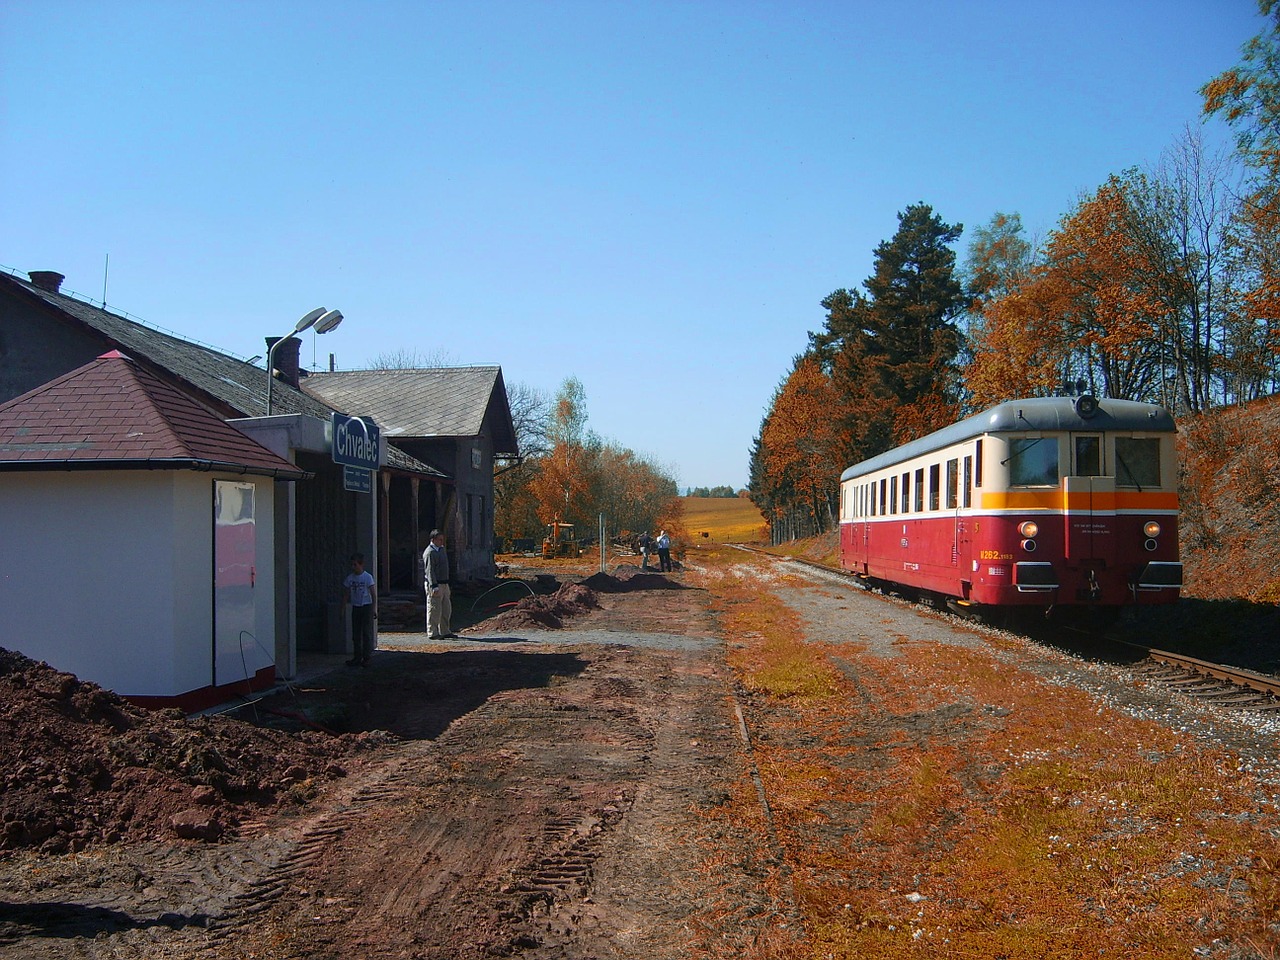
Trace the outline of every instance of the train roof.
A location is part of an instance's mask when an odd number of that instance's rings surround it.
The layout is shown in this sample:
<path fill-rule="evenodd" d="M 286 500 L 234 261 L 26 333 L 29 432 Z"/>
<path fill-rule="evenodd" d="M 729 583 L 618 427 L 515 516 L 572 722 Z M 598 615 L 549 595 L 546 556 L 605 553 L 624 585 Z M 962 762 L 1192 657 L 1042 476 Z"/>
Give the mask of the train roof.
<path fill-rule="evenodd" d="M 976 437 L 988 434 L 1033 431 L 1065 431 L 1098 432 L 1115 430 L 1169 432 L 1175 431 L 1174 420 L 1169 412 L 1159 405 L 1134 401 L 1085 397 L 1049 397 L 1007 401 L 918 439 L 849 467 L 841 476 L 842 481 Z"/>

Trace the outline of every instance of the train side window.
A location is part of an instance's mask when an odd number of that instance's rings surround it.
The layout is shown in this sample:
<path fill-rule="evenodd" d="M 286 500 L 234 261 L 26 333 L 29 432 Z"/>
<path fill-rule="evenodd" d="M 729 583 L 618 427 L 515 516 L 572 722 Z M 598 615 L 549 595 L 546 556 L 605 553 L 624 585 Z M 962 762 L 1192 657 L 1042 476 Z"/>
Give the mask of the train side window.
<path fill-rule="evenodd" d="M 940 483 L 941 469 L 940 464 L 934 464 L 929 467 L 929 510 L 938 510 L 940 506 Z"/>
<path fill-rule="evenodd" d="M 924 508 L 924 473 L 923 468 L 915 470 L 914 485 L 914 510 L 917 512 L 922 512 Z"/>
<path fill-rule="evenodd" d="M 976 442 L 975 458 L 976 460 L 976 471 L 974 475 L 974 487 L 981 488 L 983 484 L 983 441 L 979 438 Z"/>
<path fill-rule="evenodd" d="M 973 456 L 966 456 L 963 460 L 963 506 L 969 509 L 972 505 L 973 475 Z"/>
<path fill-rule="evenodd" d="M 892 514 L 898 512 L 898 478 L 895 474 L 890 480 L 889 512 Z"/>
<path fill-rule="evenodd" d="M 946 503 L 947 509 L 956 509 L 958 505 L 959 463 L 958 459 L 949 459 L 946 464 Z"/>
<path fill-rule="evenodd" d="M 1075 436 L 1074 440 L 1075 454 L 1075 475 L 1083 477 L 1103 476 L 1103 472 L 1101 444 L 1101 436 Z"/>
<path fill-rule="evenodd" d="M 880 512 L 882 515 L 890 513 L 889 503 L 886 497 L 887 485 L 887 478 L 882 478 L 879 483 L 879 494 Z"/>
<path fill-rule="evenodd" d="M 905 471 L 901 476 L 901 512 L 906 513 L 910 511 L 909 487 L 910 473 Z"/>
<path fill-rule="evenodd" d="M 1010 455 L 1006 462 L 1009 467 L 1010 484 L 1016 486 L 1056 486 L 1059 481 L 1059 457 L 1057 436 L 1033 438 L 1017 438 L 1010 441 Z"/>
<path fill-rule="evenodd" d="M 1134 486 L 1140 488 L 1161 486 L 1160 465 L 1160 440 L 1156 438 L 1141 438 L 1115 437 L 1116 483 L 1122 486 Z"/>

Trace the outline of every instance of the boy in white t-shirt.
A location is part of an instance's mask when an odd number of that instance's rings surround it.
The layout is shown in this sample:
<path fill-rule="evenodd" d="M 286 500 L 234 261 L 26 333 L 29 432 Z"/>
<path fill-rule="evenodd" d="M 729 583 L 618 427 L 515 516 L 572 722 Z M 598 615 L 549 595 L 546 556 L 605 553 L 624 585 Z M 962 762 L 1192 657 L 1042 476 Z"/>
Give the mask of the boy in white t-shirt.
<path fill-rule="evenodd" d="M 364 567 L 364 556 L 360 552 L 351 556 L 351 571 L 343 581 L 347 601 L 351 608 L 351 620 L 354 654 L 353 659 L 347 661 L 347 666 L 368 666 L 374 643 L 374 622 L 377 618 L 376 605 L 377 598 L 374 577 Z"/>

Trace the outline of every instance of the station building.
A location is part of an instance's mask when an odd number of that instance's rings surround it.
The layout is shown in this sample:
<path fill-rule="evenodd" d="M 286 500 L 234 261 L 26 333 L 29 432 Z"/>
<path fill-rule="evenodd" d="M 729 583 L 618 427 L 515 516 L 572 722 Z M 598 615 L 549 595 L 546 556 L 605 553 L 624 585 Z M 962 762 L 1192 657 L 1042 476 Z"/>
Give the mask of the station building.
<path fill-rule="evenodd" d="M 492 544 L 492 457 L 515 455 L 514 428 L 498 368 L 474 368 L 395 377 L 424 389 L 437 382 L 485 398 L 471 437 L 441 432 L 416 404 L 419 448 L 434 459 L 421 459 L 395 438 L 399 425 L 378 434 L 376 469 L 366 488 L 352 487 L 349 472 L 333 457 L 334 418 L 359 417 L 378 425 L 374 407 L 388 415 L 393 409 L 350 390 L 326 400 L 327 389 L 304 390 L 297 337 L 275 346 L 270 411 L 266 370 L 217 350 L 158 330 L 61 291 L 62 275 L 44 270 L 21 276 L 0 274 L 0 403 L 13 433 L 0 433 L 0 520 L 6 527 L 27 510 L 22 551 L 0 550 L 0 643 L 149 704 L 200 705 L 295 673 L 298 650 L 341 652 L 348 642 L 341 620 L 341 584 L 352 551 L 377 559 L 374 571 L 383 597 L 399 596 L 411 605 L 421 598 L 420 576 L 412 548 L 437 526 L 458 543 Z M 145 512 L 107 520 L 126 487 L 137 501 L 150 501 L 164 472 L 187 492 L 173 502 L 172 524 L 213 548 L 219 496 L 234 500 L 233 483 L 242 483 L 240 510 L 252 499 L 255 561 L 250 593 L 252 629 L 241 626 L 234 641 L 215 637 L 219 597 L 216 571 L 191 550 L 155 557 L 150 568 L 182 562 L 182 630 L 171 629 L 183 670 L 164 675 L 142 651 L 128 622 L 105 622 L 88 597 L 101 595 L 91 582 L 102 568 L 68 562 L 78 549 L 94 551 L 95 562 L 162 524 Z M 221 465 L 218 473 L 190 459 L 138 454 L 109 467 L 112 457 L 73 455 L 66 434 L 44 442 L 35 468 L 30 430 L 41 429 L 51 410 L 29 394 L 66 376 L 86 377 L 102 363 L 128 371 L 171 400 L 176 395 L 204 414 L 189 441 L 208 432 L 210 416 L 275 460 L 276 474 L 244 470 L 230 459 L 205 458 Z M 143 605 L 173 605 L 178 588 L 164 570 L 157 595 L 147 567 L 132 566 L 124 592 Z M 58 607 L 63 628 L 79 622 L 59 647 L 34 645 L 29 617 L 11 611 Z M 65 381 L 60 389 L 72 432 L 83 413 L 86 444 L 106 442 L 95 430 L 129 411 L 82 407 L 71 399 Z M 132 668 L 124 678 L 68 653 L 105 642 L 116 645 Z M 493 575 L 492 558 L 478 545 L 453 557 L 459 582 Z M 61 493 L 63 512 L 28 511 L 27 501 L 40 488 Z M 74 519 L 79 538 L 51 522 L 55 515 Z M 439 423 L 455 423 L 448 404 L 437 401 Z M 226 681 L 234 659 L 243 660 L 239 677 Z M 190 667 L 200 661 L 208 668 L 197 678 Z M 165 429 L 160 419 L 141 433 Z M 431 396 L 449 397 L 450 387 Z"/>

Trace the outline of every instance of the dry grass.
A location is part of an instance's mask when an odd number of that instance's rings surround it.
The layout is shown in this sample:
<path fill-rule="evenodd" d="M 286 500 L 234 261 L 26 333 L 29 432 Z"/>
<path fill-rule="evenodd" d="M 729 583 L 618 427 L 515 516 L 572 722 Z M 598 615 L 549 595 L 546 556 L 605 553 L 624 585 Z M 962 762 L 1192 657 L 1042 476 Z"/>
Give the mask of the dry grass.
<path fill-rule="evenodd" d="M 1231 754 L 1207 749 L 1173 730 L 1114 711 L 1081 690 L 1053 685 L 984 651 L 903 642 L 892 661 L 867 657 L 856 644 L 805 645 L 793 614 L 772 593 L 770 580 L 744 570 L 742 556 L 699 555 L 719 567 L 705 578 L 729 642 L 729 663 L 750 695 L 743 701 L 759 767 L 808 937 L 802 944 L 760 951 L 756 956 L 1024 958 L 1102 956 L 1150 959 L 1189 955 L 1192 945 L 1233 944 L 1213 956 L 1268 956 L 1277 944 L 1280 886 L 1270 866 L 1280 862 L 1274 810 Z M 745 783 L 733 803 L 710 813 L 749 829 L 750 791 Z"/>
<path fill-rule="evenodd" d="M 1280 396 L 1273 396 L 1238 407 L 1221 409 L 1179 422 L 1180 496 L 1182 511 L 1181 544 L 1187 579 L 1183 595 L 1207 598 L 1242 598 L 1271 605 L 1280 600 L 1280 500 Z"/>
<path fill-rule="evenodd" d="M 696 542 L 729 543 L 766 543 L 769 537 L 767 526 L 762 515 L 751 501 L 743 498 L 704 498 L 686 497 L 681 499 L 684 505 L 683 525 L 691 541 Z"/>

